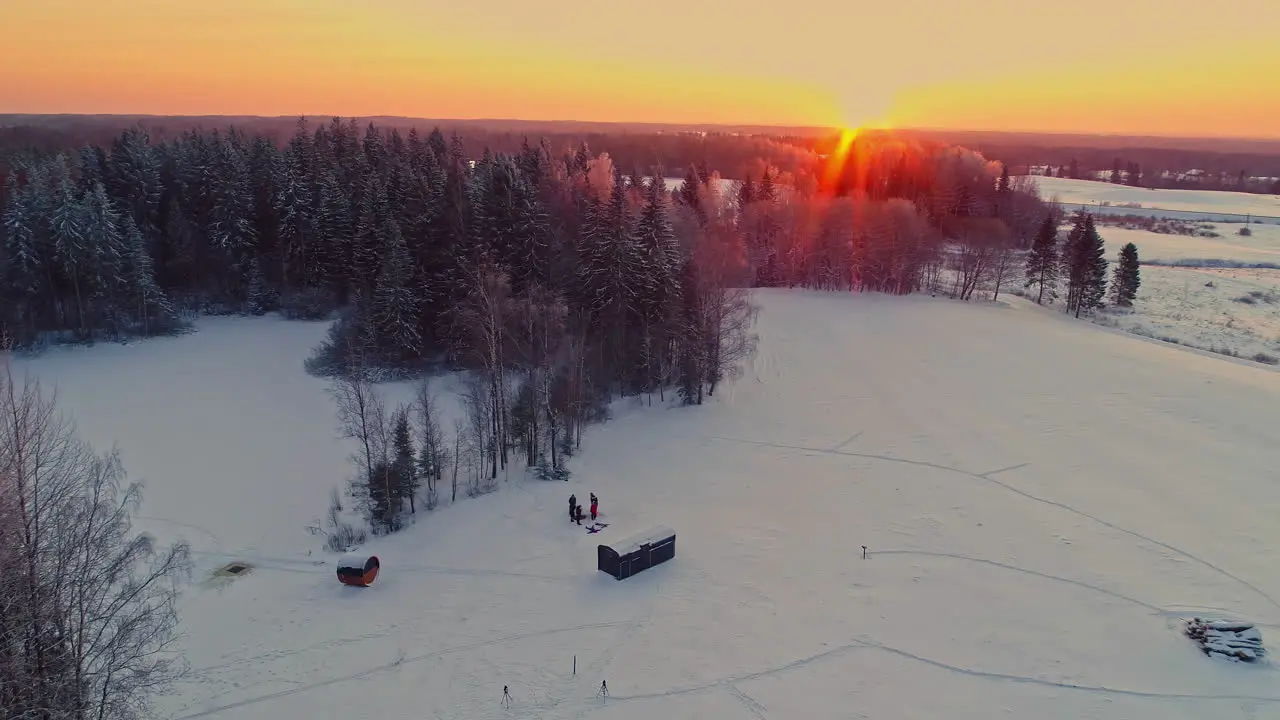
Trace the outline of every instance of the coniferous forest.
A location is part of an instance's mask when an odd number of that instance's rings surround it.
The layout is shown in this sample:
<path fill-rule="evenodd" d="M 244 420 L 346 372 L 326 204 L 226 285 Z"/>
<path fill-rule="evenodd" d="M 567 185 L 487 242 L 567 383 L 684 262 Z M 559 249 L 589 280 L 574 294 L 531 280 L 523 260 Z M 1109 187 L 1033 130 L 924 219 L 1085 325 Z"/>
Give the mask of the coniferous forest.
<path fill-rule="evenodd" d="M 493 478 L 517 458 L 546 477 L 561 477 L 586 424 L 604 419 L 609 401 L 630 395 L 700 404 L 753 353 L 751 287 L 791 287 L 904 294 L 923 290 L 969 300 L 975 291 L 1014 285 L 1015 260 L 1044 230 L 1049 213 L 1034 184 L 964 148 L 882 137 L 848 138 L 827 155 L 790 156 L 786 171 L 763 157 L 741 164 L 732 183 L 694 156 L 677 169 L 617 165 L 608 152 L 525 139 L 514 153 L 470 148 L 454 133 L 388 130 L 339 118 L 317 123 L 301 118 L 286 143 L 232 128 L 153 138 L 140 126 L 124 131 L 108 144 L 10 154 L 2 196 L 0 329 L 18 347 L 179 333 L 199 314 L 269 313 L 310 320 L 335 318 L 327 339 L 306 362 L 308 371 L 347 384 L 335 393 L 344 430 L 362 442 L 363 509 L 388 528 L 401 500 L 412 505 L 425 478 L 433 505 L 448 451 L 441 427 L 421 409 L 417 442 L 410 441 L 409 408 L 389 413 L 371 405 L 367 382 L 460 368 L 475 378 L 466 392 L 470 427 L 454 431 L 471 439 L 477 477 Z M 1074 278 L 1070 309 L 1091 308 L 1102 292 L 1076 292 L 1085 279 Z M 743 148 L 771 147 L 764 140 L 743 136 Z M 384 451 L 374 452 L 370 436 L 377 428 Z M 630 156 L 639 140 L 627 137 Z"/>

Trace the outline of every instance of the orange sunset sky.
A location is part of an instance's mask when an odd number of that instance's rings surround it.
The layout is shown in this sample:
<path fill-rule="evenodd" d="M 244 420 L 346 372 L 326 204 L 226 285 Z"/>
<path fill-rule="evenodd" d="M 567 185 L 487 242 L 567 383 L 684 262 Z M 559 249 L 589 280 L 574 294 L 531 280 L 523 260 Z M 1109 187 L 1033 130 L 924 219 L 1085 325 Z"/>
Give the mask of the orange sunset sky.
<path fill-rule="evenodd" d="M 844 2 L 812 0 L 760 3 L 719 0 L 211 0 L 0 0 L 0 112 L 295 115 L 310 114 L 829 125 L 875 125 L 1280 138 L 1280 3 L 1273 0 L 1215 0 L 1210 3 L 1145 0 L 1005 0 Z"/>

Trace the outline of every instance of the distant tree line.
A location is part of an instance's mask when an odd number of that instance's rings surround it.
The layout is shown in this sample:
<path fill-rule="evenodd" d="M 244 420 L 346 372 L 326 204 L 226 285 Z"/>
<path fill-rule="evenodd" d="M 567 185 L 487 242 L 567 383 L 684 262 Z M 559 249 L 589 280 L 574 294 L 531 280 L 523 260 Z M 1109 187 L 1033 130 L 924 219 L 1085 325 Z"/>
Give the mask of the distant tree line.
<path fill-rule="evenodd" d="M 962 145 L 980 153 L 987 159 L 1004 163 L 1021 175 L 1034 165 L 1049 165 L 1051 177 L 1092 179 L 1094 172 L 1109 180 L 1118 160 L 1121 170 L 1138 169 L 1138 187 L 1185 188 L 1266 193 L 1280 193 L 1280 182 L 1247 181 L 1251 177 L 1280 178 L 1280 144 L 1273 141 L 1202 141 L 1168 138 L 1144 147 L 1138 137 L 1122 143 L 1102 138 L 1075 136 L 1019 136 L 1013 133 L 919 132 L 871 132 L 870 136 L 896 136 L 922 139 L 928 138 Z M 796 139 L 796 145 L 825 154 L 837 143 L 836 137 Z M 1194 180 L 1175 176 L 1193 169 L 1203 170 L 1205 175 Z M 1164 177 L 1166 170 L 1172 177 Z"/>
<path fill-rule="evenodd" d="M 932 143 L 859 137 L 843 151 L 833 151 L 815 177 L 794 177 L 782 192 L 760 193 L 750 177 L 741 183 L 738 224 L 756 285 L 908 293 L 924 290 L 968 300 L 979 287 L 994 287 L 997 296 L 1018 253 L 1029 247 L 1043 218 L 1050 212 L 1032 178 L 1010 176 L 1007 169 L 969 150 Z"/>

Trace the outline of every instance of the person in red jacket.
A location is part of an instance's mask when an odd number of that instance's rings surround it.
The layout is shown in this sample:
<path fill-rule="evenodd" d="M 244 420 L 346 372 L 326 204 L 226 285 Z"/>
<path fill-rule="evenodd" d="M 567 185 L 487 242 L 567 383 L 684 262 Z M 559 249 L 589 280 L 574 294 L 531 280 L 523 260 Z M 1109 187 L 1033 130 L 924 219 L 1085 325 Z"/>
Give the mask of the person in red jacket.
<path fill-rule="evenodd" d="M 591 518 L 593 522 L 597 519 L 598 509 L 598 499 L 593 492 L 590 495 L 590 510 Z"/>

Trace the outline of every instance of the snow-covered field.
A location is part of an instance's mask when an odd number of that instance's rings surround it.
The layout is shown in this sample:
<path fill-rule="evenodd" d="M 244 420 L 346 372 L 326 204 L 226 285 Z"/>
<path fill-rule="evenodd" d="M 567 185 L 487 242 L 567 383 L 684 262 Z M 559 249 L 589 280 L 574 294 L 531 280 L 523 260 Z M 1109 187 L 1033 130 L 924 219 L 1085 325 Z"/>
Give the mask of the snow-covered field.
<path fill-rule="evenodd" d="M 1280 196 L 1218 191 L 1160 189 L 1138 188 L 1097 181 L 1035 176 L 1043 198 L 1057 200 L 1065 205 L 1086 206 L 1110 205 L 1111 207 L 1094 207 L 1095 211 L 1124 214 L 1145 215 L 1191 220 L 1200 218 L 1230 220 L 1236 215 L 1242 223 L 1247 215 L 1259 216 L 1262 221 L 1269 224 L 1280 222 Z M 1136 205 L 1141 207 L 1117 207 L 1125 205 Z"/>
<path fill-rule="evenodd" d="M 1118 228 L 1101 225 L 1097 228 L 1107 244 L 1108 259 L 1113 259 L 1124 243 L 1133 242 L 1138 248 L 1143 263 L 1171 264 L 1206 264 L 1210 265 L 1226 263 L 1241 264 L 1273 264 L 1280 267 L 1280 225 L 1249 225 L 1251 236 L 1242 236 L 1237 233 L 1245 225 L 1229 224 L 1218 224 L 1211 226 L 1221 237 L 1213 238 L 1157 233 L 1141 230 Z"/>
<path fill-rule="evenodd" d="M 1160 338 L 1191 347 L 1251 358 L 1268 363 L 1280 357 L 1280 269 L 1214 267 L 1233 264 L 1246 265 L 1268 264 L 1280 267 L 1280 226 L 1250 225 L 1252 236 L 1244 237 L 1236 233 L 1244 225 L 1220 224 L 1213 227 L 1222 237 L 1212 238 L 1165 234 L 1103 226 L 1098 229 L 1106 244 L 1107 259 L 1114 265 L 1119 248 L 1133 241 L 1144 264 L 1141 270 L 1142 285 L 1132 311 L 1107 311 L 1097 318 L 1098 322 L 1149 337 Z M 1176 263 L 1187 267 L 1165 267 Z"/>
<path fill-rule="evenodd" d="M 1255 621 L 1271 646 L 1280 639 L 1280 485 L 1275 482 L 1275 429 L 1280 422 L 1280 374 L 1111 333 L 1018 303 L 973 305 L 930 298 L 762 291 L 759 351 L 744 375 L 701 409 L 621 408 L 615 420 L 590 432 L 570 483 L 511 480 L 495 493 L 436 512 L 402 533 L 365 546 L 383 559 L 383 574 L 367 590 L 340 586 L 330 557 L 304 529 L 348 470 L 323 383 L 302 373 L 302 360 L 324 333 L 323 325 L 256 319 L 204 320 L 195 336 L 51 353 L 29 364 L 61 388 L 61 400 L 96 444 L 120 443 L 132 474 L 148 482 L 145 526 L 163 538 L 186 537 L 199 553 L 200 573 L 237 558 L 258 566 L 221 588 L 193 585 L 184 598 L 183 644 L 195 673 L 161 708 L 163 717 L 270 718 L 677 718 L 1072 719 L 1164 720 L 1280 717 L 1280 674 L 1273 664 L 1247 665 L 1208 660 L 1178 631 L 1178 618 L 1194 615 Z M 676 559 L 620 583 L 596 570 L 595 545 L 659 523 L 678 531 Z M 568 493 L 597 493 L 610 528 L 592 536 L 565 518 Z M 501 706 L 506 684 L 515 706 Z M 603 678 L 612 696 L 596 696 Z"/>
<path fill-rule="evenodd" d="M 1280 363 L 1280 269 L 1258 269 L 1196 268 L 1145 266 L 1141 270 L 1142 286 L 1132 312 L 1108 311 L 1097 319 L 1102 324 L 1111 325 L 1139 334 L 1194 347 L 1256 360 L 1268 364 Z"/>

